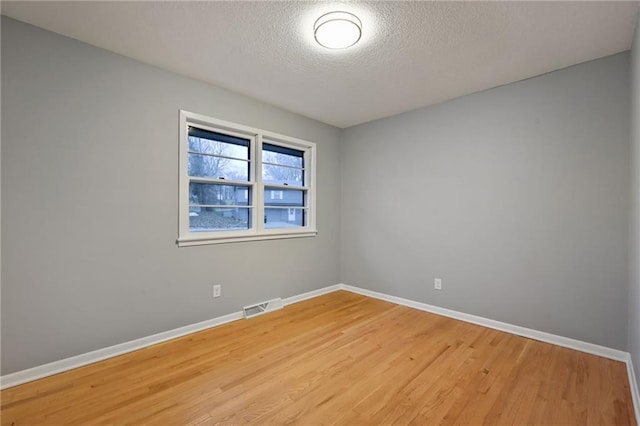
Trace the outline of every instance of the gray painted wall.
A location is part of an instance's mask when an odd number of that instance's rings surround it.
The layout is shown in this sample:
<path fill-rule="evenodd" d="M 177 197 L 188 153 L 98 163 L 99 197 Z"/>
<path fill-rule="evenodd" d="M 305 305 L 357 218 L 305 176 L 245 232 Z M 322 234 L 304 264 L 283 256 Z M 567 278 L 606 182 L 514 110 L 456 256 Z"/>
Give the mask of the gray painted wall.
<path fill-rule="evenodd" d="M 629 53 L 623 53 L 429 107 L 347 129 L 341 137 L 341 278 L 344 283 L 623 350 L 627 347 L 629 180 Z M 443 278 L 443 291 L 433 289 L 433 277 Z"/>
<path fill-rule="evenodd" d="M 631 187 L 631 214 L 629 264 L 630 277 L 629 284 L 629 324 L 628 349 L 632 357 L 637 383 L 640 383 L 640 19 L 635 32 L 631 55 L 631 79 L 632 83 L 631 94 L 631 170 L 632 174 Z"/>
<path fill-rule="evenodd" d="M 289 112 L 3 17 L 2 22 L 2 201 L 2 375 L 233 312 L 247 304 L 278 296 L 290 296 L 340 282 L 338 272 L 339 130 Z M 178 226 L 178 113 L 179 108 L 316 142 L 318 146 L 318 237 L 310 238 L 178 248 L 175 244 Z M 211 299 L 213 283 L 223 284 L 221 299 Z"/>
<path fill-rule="evenodd" d="M 242 305 L 277 296 L 284 297 L 342 282 L 612 347 L 631 350 L 639 366 L 638 194 L 639 130 L 638 33 L 633 50 L 634 188 L 629 187 L 629 55 L 621 54 L 350 129 L 340 134 L 339 130 L 256 101 L 2 17 L 2 252 L 2 375 L 239 310 Z M 180 108 L 318 142 L 319 237 L 314 238 L 177 248 L 177 121 Z M 629 192 L 634 203 L 631 264 L 627 262 Z M 211 299 L 211 284 L 223 284 L 223 298 Z M 433 276 L 443 277 L 444 291 L 433 291 Z M 627 281 L 631 284 L 627 317 Z"/>

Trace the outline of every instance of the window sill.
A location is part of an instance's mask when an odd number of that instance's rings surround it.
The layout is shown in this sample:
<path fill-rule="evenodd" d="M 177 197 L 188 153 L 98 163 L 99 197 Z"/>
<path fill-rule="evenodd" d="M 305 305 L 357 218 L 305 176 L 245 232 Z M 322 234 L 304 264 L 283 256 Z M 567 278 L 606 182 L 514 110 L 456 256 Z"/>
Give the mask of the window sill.
<path fill-rule="evenodd" d="M 273 233 L 258 235 L 228 236 L 218 238 L 204 237 L 200 238 L 196 237 L 191 237 L 179 238 L 176 242 L 179 247 L 228 243 L 251 241 L 256 241 L 282 239 L 312 237 L 316 236 L 318 232 L 314 229 L 313 231 L 309 231 L 290 233 Z"/>

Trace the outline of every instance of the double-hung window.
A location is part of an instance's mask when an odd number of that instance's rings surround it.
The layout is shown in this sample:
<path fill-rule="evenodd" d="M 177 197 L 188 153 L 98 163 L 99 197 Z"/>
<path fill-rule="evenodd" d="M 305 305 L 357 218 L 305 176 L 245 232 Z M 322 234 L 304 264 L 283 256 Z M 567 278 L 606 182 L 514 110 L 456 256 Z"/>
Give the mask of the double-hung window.
<path fill-rule="evenodd" d="M 212 118 L 180 110 L 180 138 L 179 227 L 178 245 L 184 246 L 239 241 L 312 236 L 316 235 L 315 220 L 315 144 L 302 140 Z"/>

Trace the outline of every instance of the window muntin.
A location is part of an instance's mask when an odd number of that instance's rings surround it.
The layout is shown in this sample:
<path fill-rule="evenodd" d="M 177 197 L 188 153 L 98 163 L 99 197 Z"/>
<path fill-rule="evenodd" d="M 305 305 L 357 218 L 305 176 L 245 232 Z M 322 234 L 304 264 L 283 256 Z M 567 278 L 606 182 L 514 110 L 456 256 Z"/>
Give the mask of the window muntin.
<path fill-rule="evenodd" d="M 182 246 L 237 241 L 295 237 L 316 235 L 315 224 L 315 193 L 314 189 L 315 145 L 309 142 L 187 112 L 180 111 L 180 206 L 178 244 Z"/>

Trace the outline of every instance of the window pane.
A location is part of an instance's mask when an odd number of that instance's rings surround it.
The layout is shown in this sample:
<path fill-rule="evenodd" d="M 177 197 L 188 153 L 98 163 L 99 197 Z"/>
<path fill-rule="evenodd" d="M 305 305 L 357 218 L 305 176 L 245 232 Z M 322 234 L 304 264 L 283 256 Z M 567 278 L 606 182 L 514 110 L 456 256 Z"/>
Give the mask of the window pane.
<path fill-rule="evenodd" d="M 264 143 L 263 146 L 263 162 L 271 163 L 281 165 L 285 165 L 299 168 L 303 168 L 304 151 L 297 150 L 276 145 Z"/>
<path fill-rule="evenodd" d="M 262 158 L 263 163 L 262 172 L 262 178 L 265 183 L 291 184 L 300 186 L 304 185 L 304 151 L 293 149 L 271 144 L 263 143 Z"/>
<path fill-rule="evenodd" d="M 214 184 L 190 182 L 189 186 L 190 198 L 189 200 L 190 208 L 207 205 L 239 205 L 244 206 L 250 204 L 250 192 L 249 187 L 245 186 L 220 185 Z M 198 210 L 191 210 L 196 212 Z"/>
<path fill-rule="evenodd" d="M 199 207 L 190 206 L 189 221 L 190 231 L 196 232 L 207 231 L 238 230 L 250 228 L 250 208 Z"/>
<path fill-rule="evenodd" d="M 264 227 L 268 229 L 277 228 L 288 228 L 305 226 L 305 222 L 306 210 L 301 208 L 265 208 Z"/>
<path fill-rule="evenodd" d="M 188 172 L 189 176 L 200 177 L 223 178 L 232 180 L 249 181 L 249 162 L 240 160 L 234 160 L 226 158 L 207 155 L 191 154 L 188 154 Z"/>
<path fill-rule="evenodd" d="M 249 160 L 249 139 L 245 139 L 205 130 L 192 127 L 189 127 L 189 151 L 236 158 Z"/>
<path fill-rule="evenodd" d="M 275 188 L 266 188 L 264 192 L 264 202 L 265 206 L 276 206 L 299 207 L 304 207 L 304 190 L 294 190 Z"/>
<path fill-rule="evenodd" d="M 267 164 L 263 164 L 262 178 L 264 183 L 288 184 L 291 185 L 304 186 L 304 171 L 300 169 L 285 167 Z"/>
<path fill-rule="evenodd" d="M 248 160 L 248 147 L 235 145 L 201 138 L 189 137 L 189 151 L 193 152 L 243 159 Z"/>

